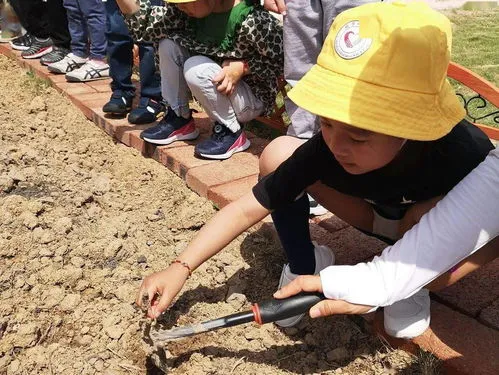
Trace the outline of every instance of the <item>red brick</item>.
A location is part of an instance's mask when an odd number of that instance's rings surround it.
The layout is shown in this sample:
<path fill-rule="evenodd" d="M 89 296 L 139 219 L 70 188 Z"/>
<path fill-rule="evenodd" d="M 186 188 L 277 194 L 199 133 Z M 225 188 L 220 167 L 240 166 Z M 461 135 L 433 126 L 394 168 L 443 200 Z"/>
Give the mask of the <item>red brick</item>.
<path fill-rule="evenodd" d="M 432 317 L 430 327 L 420 336 L 410 341 L 392 338 L 384 333 L 383 324 L 383 315 L 382 311 L 377 312 L 373 326 L 376 332 L 382 336 L 394 347 L 398 347 L 414 353 L 418 346 L 432 353 L 442 360 L 445 373 L 460 375 L 495 375 L 499 366 L 499 332 L 493 329 L 481 324 L 474 319 L 451 309 L 435 301 L 432 301 L 431 310 Z"/>
<path fill-rule="evenodd" d="M 102 106 L 108 102 L 109 101 L 109 97 L 108 93 L 98 93 L 94 91 L 93 93 L 77 94 L 76 97 L 77 99 L 83 102 L 97 101 L 98 100 L 102 102 Z M 90 86 L 89 88 L 93 90 Z M 100 106 L 96 106 L 94 107 L 98 107 Z"/>
<path fill-rule="evenodd" d="M 253 175 L 258 173 L 258 158 L 247 152 L 242 152 L 233 155 L 230 159 L 215 163 L 211 165 L 189 169 L 186 176 L 186 181 L 188 186 L 202 196 L 206 197 L 209 189 L 218 185 L 219 185 Z"/>
<path fill-rule="evenodd" d="M 91 120 L 92 118 L 92 112 L 90 108 L 84 103 L 79 100 L 78 100 L 76 96 L 68 95 L 68 97 L 82 112 L 85 116 L 86 117 Z"/>
<path fill-rule="evenodd" d="M 194 156 L 194 145 L 185 145 L 181 147 L 175 147 L 169 148 L 168 146 L 164 147 L 159 147 L 160 161 L 163 164 L 182 178 L 186 179 L 187 172 L 198 167 L 206 166 L 207 164 L 214 165 L 219 164 L 219 161 L 200 159 Z M 181 142 L 174 142 L 179 144 Z M 193 189 L 195 191 L 199 193 L 197 190 Z"/>
<path fill-rule="evenodd" d="M 69 83 L 70 85 L 66 87 L 63 91 L 68 95 L 75 96 L 79 96 L 83 94 L 89 94 L 96 93 L 96 90 L 91 87 L 90 87 L 83 83 L 78 83 L 74 82 L 76 83 Z"/>
<path fill-rule="evenodd" d="M 208 190 L 207 198 L 213 202 L 220 208 L 238 199 L 245 194 L 251 191 L 252 187 L 257 183 L 258 179 L 258 173 L 241 179 L 217 186 L 212 188 Z"/>
<path fill-rule="evenodd" d="M 387 245 L 381 241 L 373 237 L 368 236 L 364 234 L 352 227 L 345 228 L 332 233 L 326 230 L 317 224 L 312 223 L 310 224 L 312 238 L 319 244 L 329 246 L 336 256 L 336 263 L 341 264 L 355 264 L 369 259 L 376 254 L 382 251 Z"/>
<path fill-rule="evenodd" d="M 112 80 L 110 79 L 107 79 L 103 80 L 99 80 L 88 82 L 86 82 L 86 84 L 94 89 L 98 92 L 106 92 L 110 93 L 112 91 L 110 85 L 110 84 Z"/>
<path fill-rule="evenodd" d="M 479 318 L 479 320 L 490 326 L 494 327 L 494 328 L 499 330 L 499 298 L 498 298 L 488 306 L 483 309 L 480 313 Z"/>
<path fill-rule="evenodd" d="M 51 81 L 55 84 L 60 83 L 67 83 L 67 81 L 64 74 L 50 74 L 48 77 L 50 81 Z"/>
<path fill-rule="evenodd" d="M 140 137 L 140 130 L 133 130 L 128 133 L 129 138 L 130 142 L 130 146 L 138 150 L 143 156 L 152 158 L 157 161 L 160 161 L 159 148 L 144 141 Z"/>
<path fill-rule="evenodd" d="M 470 315 L 477 317 L 482 309 L 490 305 L 499 295 L 499 257 L 490 263 L 485 265 L 452 285 L 436 293 L 441 299 Z"/>

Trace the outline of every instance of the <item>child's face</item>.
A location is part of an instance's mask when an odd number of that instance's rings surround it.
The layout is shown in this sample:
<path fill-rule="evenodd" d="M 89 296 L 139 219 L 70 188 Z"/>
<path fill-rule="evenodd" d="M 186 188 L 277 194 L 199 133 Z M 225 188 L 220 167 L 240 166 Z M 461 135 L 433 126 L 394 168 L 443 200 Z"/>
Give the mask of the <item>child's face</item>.
<path fill-rule="evenodd" d="M 198 0 L 190 2 L 182 3 L 178 3 L 177 6 L 182 12 L 186 13 L 189 17 L 198 18 L 203 18 L 211 14 L 215 5 L 215 0 Z"/>
<path fill-rule="evenodd" d="M 351 174 L 363 174 L 380 168 L 391 162 L 404 144 L 404 139 L 385 135 L 357 128 L 335 120 L 325 118 L 321 118 L 321 126 L 323 138 L 331 151 L 337 160 L 346 171 Z"/>

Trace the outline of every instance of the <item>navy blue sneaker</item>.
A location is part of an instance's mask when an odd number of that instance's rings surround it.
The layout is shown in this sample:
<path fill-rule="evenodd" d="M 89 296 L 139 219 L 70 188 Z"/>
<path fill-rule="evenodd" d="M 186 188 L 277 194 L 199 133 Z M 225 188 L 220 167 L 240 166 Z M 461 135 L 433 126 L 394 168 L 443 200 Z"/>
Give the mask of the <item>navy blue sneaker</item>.
<path fill-rule="evenodd" d="M 112 95 L 109 102 L 103 106 L 103 112 L 105 113 L 117 115 L 124 115 L 130 111 L 132 105 L 133 95 L 127 94 L 120 90 L 115 90 Z"/>
<path fill-rule="evenodd" d="M 138 107 L 132 110 L 128 116 L 128 121 L 133 124 L 145 124 L 150 123 L 155 121 L 159 118 L 164 115 L 165 111 L 165 106 L 162 102 L 158 101 L 145 97 L 141 97 L 139 103 Z"/>
<path fill-rule="evenodd" d="M 158 124 L 143 131 L 140 136 L 141 138 L 150 143 L 158 145 L 167 145 L 175 141 L 184 140 L 192 140 L 198 137 L 199 131 L 195 126 L 192 116 L 187 119 L 177 116 L 174 111 L 169 108 L 163 119 Z"/>
<path fill-rule="evenodd" d="M 206 158 L 222 160 L 230 158 L 234 153 L 243 151 L 249 148 L 250 143 L 242 129 L 241 129 L 234 133 L 225 126 L 215 122 L 211 138 L 199 143 L 195 147 L 195 155 Z"/>

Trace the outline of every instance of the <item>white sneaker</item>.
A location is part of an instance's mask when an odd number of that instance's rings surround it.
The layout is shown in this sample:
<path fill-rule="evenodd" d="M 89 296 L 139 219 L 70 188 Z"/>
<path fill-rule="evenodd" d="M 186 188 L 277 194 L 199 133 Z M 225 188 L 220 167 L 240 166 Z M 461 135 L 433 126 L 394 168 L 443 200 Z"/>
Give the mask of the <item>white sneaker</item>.
<path fill-rule="evenodd" d="M 79 68 L 65 74 L 67 81 L 72 82 L 85 82 L 108 78 L 109 76 L 109 64 L 100 61 L 90 60 L 83 65 Z"/>
<path fill-rule="evenodd" d="M 67 54 L 62 60 L 52 63 L 48 65 L 48 71 L 59 74 L 65 74 L 73 71 L 79 68 L 88 62 L 88 58 L 84 58 L 76 56 L 72 53 Z"/>
<path fill-rule="evenodd" d="M 318 273 L 325 268 L 334 264 L 335 260 L 334 254 L 328 246 L 318 245 L 314 242 L 315 249 L 314 249 L 316 264 L 314 275 L 320 274 Z M 292 273 L 290 270 L 289 264 L 285 264 L 282 271 L 279 283 L 278 289 L 280 289 L 284 286 L 288 284 L 299 276 L 299 275 Z M 302 319 L 305 314 L 301 314 L 289 318 L 277 321 L 274 323 L 281 327 L 290 327 L 295 325 Z"/>
<path fill-rule="evenodd" d="M 430 301 L 429 292 L 426 288 L 421 290 L 409 298 L 397 302 L 384 308 L 384 326 L 386 333 L 393 337 L 409 339 L 420 335 L 429 327 L 430 321 Z"/>
<path fill-rule="evenodd" d="M 309 200 L 310 208 L 310 215 L 315 216 L 320 216 L 325 214 L 329 211 L 328 210 L 317 202 L 313 197 L 308 194 L 307 195 Z"/>

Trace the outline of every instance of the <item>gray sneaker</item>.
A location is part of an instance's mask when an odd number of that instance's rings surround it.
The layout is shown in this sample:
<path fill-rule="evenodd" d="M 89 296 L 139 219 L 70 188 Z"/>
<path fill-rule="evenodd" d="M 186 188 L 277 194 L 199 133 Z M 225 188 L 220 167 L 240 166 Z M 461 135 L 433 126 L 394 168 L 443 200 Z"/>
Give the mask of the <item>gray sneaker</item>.
<path fill-rule="evenodd" d="M 88 58 L 83 58 L 76 56 L 72 53 L 68 53 L 62 60 L 52 63 L 48 65 L 48 71 L 59 74 L 65 74 L 73 71 L 81 67 L 88 62 Z"/>
<path fill-rule="evenodd" d="M 109 78 L 109 65 L 105 63 L 99 62 L 92 60 L 88 60 L 85 64 L 78 68 L 70 72 L 66 73 L 66 77 L 67 81 L 72 82 L 85 82 Z"/>
<path fill-rule="evenodd" d="M 314 275 L 316 275 L 325 268 L 335 264 L 335 258 L 334 254 L 329 247 L 321 245 L 317 245 L 314 241 L 315 250 L 314 248 L 316 264 L 315 271 Z M 282 271 L 279 283 L 278 289 L 280 289 L 284 286 L 290 283 L 300 275 L 292 273 L 290 270 L 289 264 L 285 264 Z M 284 328 L 291 327 L 299 323 L 305 314 L 301 314 L 296 316 L 274 322 L 279 326 Z"/>

